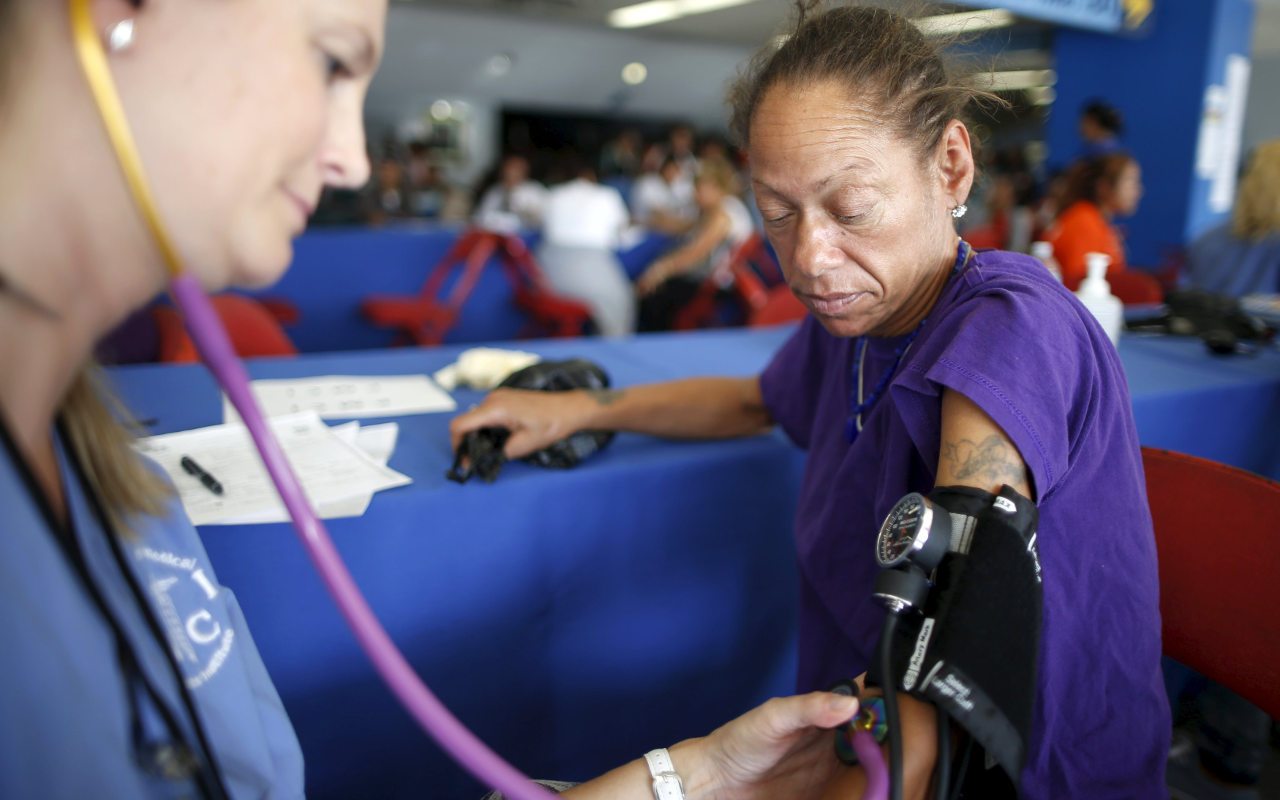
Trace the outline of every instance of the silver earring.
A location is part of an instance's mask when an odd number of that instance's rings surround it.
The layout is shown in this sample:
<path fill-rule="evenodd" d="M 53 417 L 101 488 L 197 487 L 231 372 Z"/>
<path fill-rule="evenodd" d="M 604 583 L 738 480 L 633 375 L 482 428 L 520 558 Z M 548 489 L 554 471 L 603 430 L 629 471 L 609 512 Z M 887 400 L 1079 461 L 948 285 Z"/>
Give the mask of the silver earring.
<path fill-rule="evenodd" d="M 952 208 L 950 214 L 955 219 L 961 219 L 967 212 L 967 205 L 962 203 Z"/>
<path fill-rule="evenodd" d="M 107 34 L 107 43 L 109 51 L 113 53 L 123 52 L 131 47 L 134 42 L 134 19 L 124 19 L 109 28 Z"/>

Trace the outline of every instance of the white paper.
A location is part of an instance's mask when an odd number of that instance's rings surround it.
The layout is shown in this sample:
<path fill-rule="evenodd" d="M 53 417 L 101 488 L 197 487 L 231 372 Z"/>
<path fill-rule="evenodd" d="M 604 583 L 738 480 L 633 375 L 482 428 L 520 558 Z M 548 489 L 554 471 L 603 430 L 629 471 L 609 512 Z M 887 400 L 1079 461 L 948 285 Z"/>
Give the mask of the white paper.
<path fill-rule="evenodd" d="M 1236 188 L 1238 167 L 1250 72 L 1250 60 L 1240 54 L 1233 54 L 1227 57 L 1225 88 L 1226 102 L 1221 134 L 1222 151 L 1211 186 L 1208 204 L 1211 211 L 1222 214 L 1232 207 Z"/>
<path fill-rule="evenodd" d="M 1222 147 L 1223 125 L 1227 100 L 1225 87 L 1216 84 L 1206 87 L 1196 155 L 1196 175 L 1204 180 L 1212 180 L 1217 173 L 1222 159 Z"/>
<path fill-rule="evenodd" d="M 223 425 L 141 439 L 137 447 L 158 463 L 172 479 L 193 524 L 199 525 L 286 519 L 284 508 L 246 429 L 239 425 Z M 270 424 L 312 504 L 320 510 L 355 499 L 366 503 L 375 491 L 411 483 L 411 479 L 380 464 L 335 433 L 313 411 L 270 420 Z M 224 493 L 217 496 L 181 468 L 182 456 L 189 456 L 223 485 Z M 342 434 L 353 441 L 359 430 L 350 426 Z M 350 502 L 340 507 L 350 509 Z"/>
<path fill-rule="evenodd" d="M 357 447 L 382 466 L 386 466 L 394 452 L 398 436 L 398 423 L 385 423 L 383 424 L 360 427 L 354 442 Z"/>
<path fill-rule="evenodd" d="M 398 423 L 389 423 L 364 427 L 355 421 L 341 425 L 329 428 L 342 441 L 357 448 L 379 465 L 385 467 L 393 453 L 398 435 Z M 374 492 L 322 503 L 315 508 L 321 519 L 357 518 L 363 515 L 371 504 Z M 286 510 L 282 506 L 263 513 L 225 519 L 213 524 L 256 524 L 286 522 L 290 521 Z"/>
<path fill-rule="evenodd" d="M 454 411 L 457 403 L 425 375 L 370 376 L 326 376 L 298 379 L 273 379 L 252 381 L 252 390 L 268 418 L 314 410 L 323 419 L 356 419 Z M 224 395 L 224 422 L 239 422 L 239 416 Z"/>

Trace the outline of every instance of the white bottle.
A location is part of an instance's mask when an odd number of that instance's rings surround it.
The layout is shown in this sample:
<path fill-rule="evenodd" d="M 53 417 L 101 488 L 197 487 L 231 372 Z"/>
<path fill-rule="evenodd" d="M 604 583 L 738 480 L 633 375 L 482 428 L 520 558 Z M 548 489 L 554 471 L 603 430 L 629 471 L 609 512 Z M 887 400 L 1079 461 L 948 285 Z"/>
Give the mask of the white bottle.
<path fill-rule="evenodd" d="M 1085 255 L 1086 270 L 1087 274 L 1076 293 L 1077 296 L 1099 322 L 1113 344 L 1117 344 L 1123 327 L 1123 303 L 1111 293 L 1110 286 L 1106 279 L 1106 273 L 1110 263 L 1110 257 L 1106 254 L 1090 252 Z"/>
<path fill-rule="evenodd" d="M 1046 241 L 1036 241 L 1031 244 L 1030 254 L 1042 263 L 1059 282 L 1063 281 L 1060 267 L 1053 254 L 1053 248 L 1051 243 Z"/>

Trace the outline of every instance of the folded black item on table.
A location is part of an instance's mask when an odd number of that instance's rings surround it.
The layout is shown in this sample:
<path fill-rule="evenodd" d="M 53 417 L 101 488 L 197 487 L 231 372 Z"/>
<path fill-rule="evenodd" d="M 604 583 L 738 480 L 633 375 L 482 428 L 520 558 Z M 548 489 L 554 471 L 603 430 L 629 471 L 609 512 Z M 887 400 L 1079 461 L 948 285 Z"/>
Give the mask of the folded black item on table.
<path fill-rule="evenodd" d="M 1244 311 L 1236 298 L 1195 289 L 1170 291 L 1165 297 L 1165 312 L 1158 316 L 1129 323 L 1126 327 L 1133 331 L 1152 332 L 1199 337 L 1213 353 L 1222 354 L 1238 352 L 1240 343 L 1271 340 L 1275 332 L 1260 320 Z"/>
<path fill-rule="evenodd" d="M 507 377 L 498 387 L 540 391 L 603 390 L 610 387 L 609 377 L 600 366 L 582 358 L 562 361 L 543 361 L 520 370 Z M 506 460 L 504 447 L 511 434 L 506 428 L 491 427 L 469 432 L 459 444 L 454 463 L 446 476 L 453 481 L 463 484 L 474 475 L 493 483 Z M 609 444 L 614 437 L 614 432 L 580 431 L 528 456 L 524 460 L 539 466 L 561 469 L 574 467 Z"/>

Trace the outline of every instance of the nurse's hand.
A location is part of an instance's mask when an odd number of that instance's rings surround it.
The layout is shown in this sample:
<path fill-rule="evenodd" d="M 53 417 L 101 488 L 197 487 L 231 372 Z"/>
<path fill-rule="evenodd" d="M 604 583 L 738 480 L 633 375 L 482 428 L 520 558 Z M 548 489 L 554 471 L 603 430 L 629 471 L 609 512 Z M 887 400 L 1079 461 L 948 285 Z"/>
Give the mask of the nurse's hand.
<path fill-rule="evenodd" d="M 515 459 L 527 456 L 579 431 L 578 421 L 582 416 L 583 407 L 592 403 L 582 392 L 551 392 L 507 389 L 492 391 L 481 404 L 450 421 L 451 444 L 454 451 L 467 433 L 483 428 L 492 427 L 504 428 L 512 433 L 503 450 L 508 458 Z"/>
<path fill-rule="evenodd" d="M 831 729 L 849 720 L 858 709 L 856 698 L 817 691 L 806 695 L 772 699 L 702 738 L 684 741 L 669 748 L 672 765 L 681 779 L 687 800 L 768 800 L 821 797 L 835 786 L 837 775 L 851 771 L 835 758 Z M 652 800 L 650 771 L 640 758 L 597 779 L 563 793 L 572 800 Z"/>
<path fill-rule="evenodd" d="M 716 776 L 717 796 L 745 800 L 772 798 L 813 798 L 822 796 L 839 774 L 848 771 L 835 757 L 832 729 L 846 722 L 858 711 L 856 698 L 824 692 L 815 692 L 804 695 L 773 699 L 718 729 L 701 741 L 709 771 Z"/>

